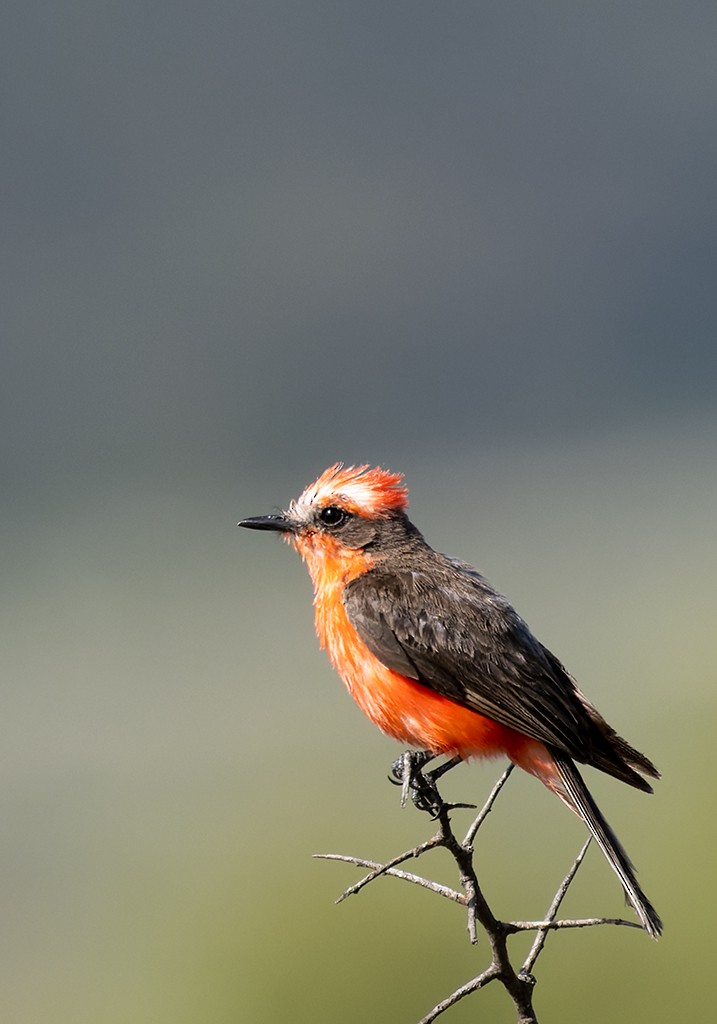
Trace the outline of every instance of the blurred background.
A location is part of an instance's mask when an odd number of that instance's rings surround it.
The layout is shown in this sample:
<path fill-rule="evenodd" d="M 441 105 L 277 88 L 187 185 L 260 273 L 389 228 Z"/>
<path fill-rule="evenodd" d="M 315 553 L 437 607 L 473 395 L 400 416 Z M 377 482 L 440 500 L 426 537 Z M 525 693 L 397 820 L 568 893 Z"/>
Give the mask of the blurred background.
<path fill-rule="evenodd" d="M 385 775 L 398 750 L 356 711 L 314 639 L 309 581 L 296 555 L 272 538 L 235 530 L 236 520 L 283 505 L 334 460 L 379 463 L 407 474 L 414 519 L 435 547 L 476 563 L 569 667 L 609 720 L 664 771 L 653 799 L 590 773 L 592 788 L 635 861 L 667 928 L 659 945 L 626 928 L 553 935 L 539 963 L 536 1009 L 549 1022 L 701 1018 L 708 984 L 695 966 L 711 948 L 714 909 L 716 468 L 717 8 L 710 2 L 590 5 L 494 3 L 102 2 L 27 0 L 6 10 L 2 35 L 3 276 L 0 418 L 3 684 L 0 1013 L 14 1024 L 413 1021 L 486 965 L 486 947 L 469 948 L 462 910 L 396 881 L 383 881 L 337 908 L 332 902 L 358 872 L 310 858 L 317 851 L 386 858 L 430 835 L 430 822 L 399 802 Z M 539 919 L 582 842 L 582 827 L 532 779 L 514 777 L 480 837 L 477 867 L 496 914 Z M 593 850 L 564 906 L 568 915 L 623 914 L 620 886 Z M 454 799 L 481 801 L 503 766 L 484 763 L 455 771 L 445 790 Z M 445 1021 L 514 1020 L 508 999 L 492 988 L 450 1012 Z M 438 856 L 420 870 L 452 882 L 451 867 Z"/>

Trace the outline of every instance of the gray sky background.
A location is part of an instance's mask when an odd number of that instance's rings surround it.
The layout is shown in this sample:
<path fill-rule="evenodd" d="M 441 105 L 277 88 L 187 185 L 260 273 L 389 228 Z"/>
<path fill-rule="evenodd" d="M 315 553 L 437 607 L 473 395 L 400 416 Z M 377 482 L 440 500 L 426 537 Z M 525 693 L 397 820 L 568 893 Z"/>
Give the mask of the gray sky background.
<path fill-rule="evenodd" d="M 16 487 L 72 487 L 77 480 L 150 470 L 190 475 L 207 464 L 237 475 L 289 463 L 322 468 L 326 453 L 362 460 L 478 446 L 497 437 L 524 440 L 715 411 L 717 92 L 715 4 L 272 3 L 252 3 L 24 3 L 6 11 L 2 36 L 4 297 L 2 304 L 2 467 Z"/>

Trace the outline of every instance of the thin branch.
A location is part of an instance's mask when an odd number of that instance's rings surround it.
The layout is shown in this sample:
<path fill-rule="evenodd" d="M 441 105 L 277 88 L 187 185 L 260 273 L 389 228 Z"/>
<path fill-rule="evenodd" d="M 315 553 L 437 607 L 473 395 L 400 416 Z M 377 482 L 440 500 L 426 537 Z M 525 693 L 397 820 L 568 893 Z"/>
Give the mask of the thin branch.
<path fill-rule="evenodd" d="M 573 929 L 603 925 L 621 926 L 643 930 L 640 923 L 619 918 L 595 917 L 594 918 L 572 919 L 562 919 L 551 921 L 514 921 L 505 923 L 506 928 L 509 933 L 516 933 L 524 931 L 548 931 L 566 929 Z"/>
<path fill-rule="evenodd" d="M 373 871 L 354 885 L 345 890 L 336 902 L 340 903 L 349 896 L 358 893 L 365 885 L 384 874 L 391 873 L 400 878 L 391 869 L 406 861 L 417 857 L 440 844 L 440 836 L 437 834 L 430 839 L 407 851 L 393 858 L 384 864 L 375 864 L 369 861 L 362 865 L 356 857 L 351 860 L 359 866 L 374 867 Z M 340 859 L 340 855 L 313 855 L 320 859 Z"/>
<path fill-rule="evenodd" d="M 558 889 L 552 901 L 546 916 L 547 922 L 553 922 L 557 916 L 559 908 L 586 854 L 591 842 L 591 837 L 588 837 Z M 521 975 L 530 975 L 535 964 L 544 946 L 549 929 L 541 928 L 536 936 L 530 951 L 521 969 Z"/>
<path fill-rule="evenodd" d="M 467 832 L 462 845 L 467 848 L 472 847 L 476 834 L 492 809 L 496 799 L 514 769 L 514 765 L 511 761 L 496 783 L 488 797 L 486 802 Z"/>
<path fill-rule="evenodd" d="M 342 903 L 344 899 L 358 891 L 365 884 L 384 874 L 411 882 L 425 888 L 462 905 L 466 905 L 466 897 L 455 890 L 441 884 L 411 873 L 394 869 L 372 861 L 357 857 L 337 854 L 313 854 L 314 858 L 319 859 L 341 861 L 351 863 L 361 867 L 373 869 L 371 873 L 359 883 L 344 891 L 336 901 L 337 904 Z"/>
<path fill-rule="evenodd" d="M 457 989 L 448 997 L 440 1002 L 426 1015 L 419 1020 L 416 1024 L 430 1024 L 439 1016 L 466 996 L 478 990 L 500 976 L 497 968 L 492 965 L 487 970 L 477 977 Z"/>

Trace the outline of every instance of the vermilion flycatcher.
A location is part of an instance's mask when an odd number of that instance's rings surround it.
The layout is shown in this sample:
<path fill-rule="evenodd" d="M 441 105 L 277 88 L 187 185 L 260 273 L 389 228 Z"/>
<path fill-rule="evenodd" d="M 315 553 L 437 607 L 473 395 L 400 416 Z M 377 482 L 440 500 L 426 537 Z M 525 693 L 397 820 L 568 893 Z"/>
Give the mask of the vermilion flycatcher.
<path fill-rule="evenodd" d="M 577 759 L 647 793 L 653 790 L 643 776 L 660 777 L 652 762 L 620 737 L 585 697 L 561 663 L 535 637 L 510 604 L 472 566 L 434 551 L 407 517 L 407 493 L 401 475 L 366 466 L 348 467 L 338 464 L 328 469 L 282 514 L 244 519 L 240 526 L 283 533 L 305 560 L 314 585 L 317 633 L 339 675 L 362 710 L 383 732 L 433 755 L 446 754 L 463 759 L 503 755 L 541 781 L 584 821 L 619 879 L 646 932 L 657 938 L 663 923 L 638 884 L 631 861 L 595 803 L 574 763 Z"/>

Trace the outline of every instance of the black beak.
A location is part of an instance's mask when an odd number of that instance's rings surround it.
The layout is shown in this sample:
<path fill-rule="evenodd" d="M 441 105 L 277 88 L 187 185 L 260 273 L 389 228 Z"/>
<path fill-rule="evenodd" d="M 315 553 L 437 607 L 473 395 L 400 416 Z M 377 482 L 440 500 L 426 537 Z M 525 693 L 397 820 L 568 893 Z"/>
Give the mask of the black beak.
<path fill-rule="evenodd" d="M 256 530 L 272 531 L 284 533 L 293 532 L 295 528 L 293 523 L 283 515 L 279 514 L 262 516 L 248 518 L 239 522 L 238 526 Z"/>

